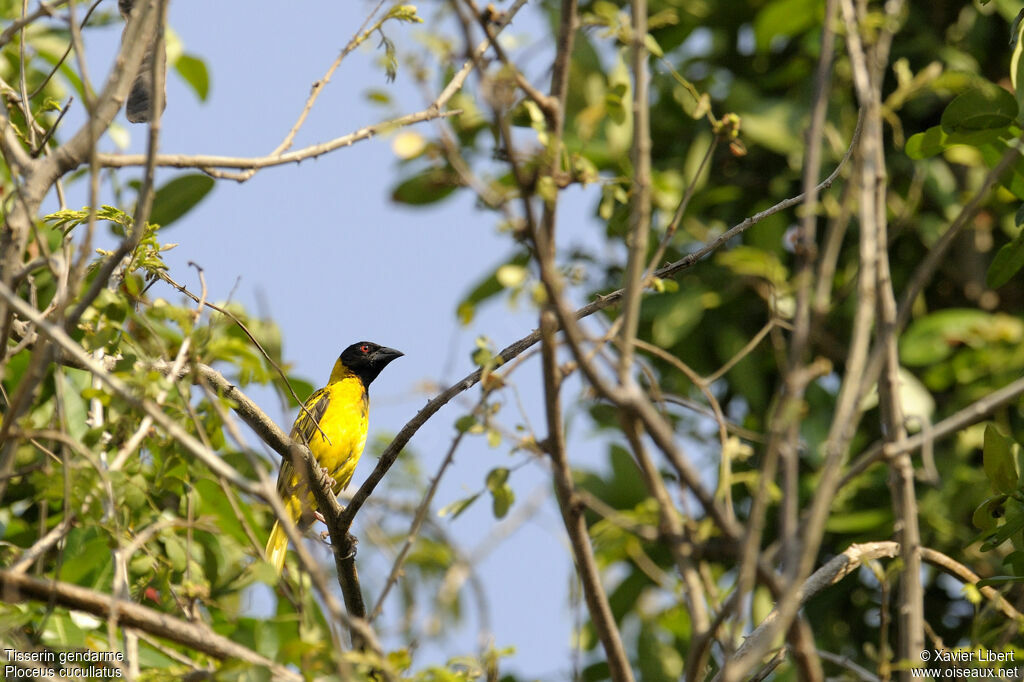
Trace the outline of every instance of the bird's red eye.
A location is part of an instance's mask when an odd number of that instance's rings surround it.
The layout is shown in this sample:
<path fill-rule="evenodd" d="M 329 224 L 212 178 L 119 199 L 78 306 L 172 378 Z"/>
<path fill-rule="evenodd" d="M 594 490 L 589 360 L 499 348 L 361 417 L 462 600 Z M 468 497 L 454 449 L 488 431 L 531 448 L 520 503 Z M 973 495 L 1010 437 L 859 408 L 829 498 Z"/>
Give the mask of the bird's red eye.
<path fill-rule="evenodd" d="M 365 344 L 360 346 L 359 351 L 365 354 L 369 352 L 369 346 Z"/>

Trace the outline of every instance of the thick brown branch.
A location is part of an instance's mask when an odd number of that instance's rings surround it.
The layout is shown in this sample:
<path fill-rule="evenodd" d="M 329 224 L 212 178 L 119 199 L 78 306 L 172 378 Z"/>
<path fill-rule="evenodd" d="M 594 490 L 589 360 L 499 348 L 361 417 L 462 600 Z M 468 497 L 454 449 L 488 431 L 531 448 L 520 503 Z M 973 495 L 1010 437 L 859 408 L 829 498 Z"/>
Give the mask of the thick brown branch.
<path fill-rule="evenodd" d="M 101 619 L 107 619 L 114 610 L 120 626 L 135 628 L 188 647 L 219 659 L 235 659 L 268 668 L 277 680 L 302 680 L 301 676 L 261 655 L 214 632 L 202 624 L 190 623 L 130 601 L 118 600 L 108 595 L 65 582 L 41 580 L 6 570 L 0 570 L 0 600 L 9 603 L 31 600 L 89 613 Z"/>
<path fill-rule="evenodd" d="M 633 676 L 617 626 L 601 581 L 589 536 L 582 505 L 576 496 L 572 474 L 566 453 L 559 397 L 560 371 L 557 364 L 555 335 L 558 325 L 553 311 L 545 310 L 541 315 L 542 345 L 542 361 L 548 434 L 546 442 L 553 466 L 553 479 L 564 526 L 568 534 L 578 574 L 591 619 L 608 661 L 610 678 L 615 682 L 632 682 Z"/>

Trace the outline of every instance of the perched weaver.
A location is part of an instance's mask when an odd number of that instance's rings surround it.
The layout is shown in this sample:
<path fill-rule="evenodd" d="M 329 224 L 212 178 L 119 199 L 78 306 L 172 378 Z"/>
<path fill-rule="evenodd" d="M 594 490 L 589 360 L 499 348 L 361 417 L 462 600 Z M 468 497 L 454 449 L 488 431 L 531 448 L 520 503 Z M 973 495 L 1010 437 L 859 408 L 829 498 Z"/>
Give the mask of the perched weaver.
<path fill-rule="evenodd" d="M 388 364 L 403 354 L 399 351 L 363 340 L 346 348 L 335 363 L 327 385 L 313 393 L 305 403 L 292 428 L 291 438 L 306 443 L 317 462 L 334 480 L 333 491 L 335 495 L 348 485 L 364 448 L 368 427 L 368 386 Z M 304 471 L 297 471 L 286 457 L 281 467 L 277 488 L 290 518 L 302 532 L 309 528 L 315 518 L 316 502 Z M 288 544 L 287 537 L 279 522 L 275 522 L 265 550 L 267 560 L 275 566 L 280 575 L 284 563 Z"/>

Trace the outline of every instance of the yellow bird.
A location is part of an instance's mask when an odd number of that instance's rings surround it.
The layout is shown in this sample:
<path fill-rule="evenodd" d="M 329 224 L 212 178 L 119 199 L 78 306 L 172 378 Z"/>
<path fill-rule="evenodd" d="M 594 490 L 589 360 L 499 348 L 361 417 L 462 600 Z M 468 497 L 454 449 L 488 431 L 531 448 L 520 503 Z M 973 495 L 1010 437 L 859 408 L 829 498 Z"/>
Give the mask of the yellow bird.
<path fill-rule="evenodd" d="M 297 417 L 291 431 L 291 438 L 307 444 L 319 465 L 328 471 L 335 482 L 332 490 L 335 495 L 348 485 L 364 448 L 368 429 L 368 386 L 389 363 L 403 355 L 400 351 L 362 340 L 346 348 L 335 363 L 327 385 L 312 394 Z M 316 503 L 304 472 L 297 472 L 286 457 L 280 471 L 277 488 L 290 518 L 302 532 L 310 527 L 315 517 Z M 278 574 L 282 571 L 289 541 L 279 522 L 274 523 L 265 551 L 267 560 L 276 567 Z"/>

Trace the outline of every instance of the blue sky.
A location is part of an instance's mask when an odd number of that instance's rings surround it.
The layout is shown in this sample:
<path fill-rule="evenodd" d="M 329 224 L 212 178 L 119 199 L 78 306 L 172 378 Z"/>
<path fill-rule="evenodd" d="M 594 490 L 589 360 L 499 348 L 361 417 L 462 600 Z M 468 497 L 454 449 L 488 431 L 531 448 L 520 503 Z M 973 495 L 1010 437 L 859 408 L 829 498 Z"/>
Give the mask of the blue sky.
<path fill-rule="evenodd" d="M 454 308 L 473 283 L 513 251 L 511 239 L 497 231 L 497 216 L 476 209 L 466 193 L 429 210 L 410 211 L 389 201 L 398 166 L 387 137 L 367 141 L 300 164 L 263 170 L 245 184 L 222 180 L 197 208 L 161 235 L 162 241 L 181 244 L 167 255 L 173 278 L 197 287 L 191 260 L 203 266 L 211 300 L 233 299 L 277 321 L 284 337 L 284 354 L 298 375 L 322 385 L 340 349 L 364 338 L 401 349 L 407 356 L 392 364 L 372 386 L 371 432 L 396 432 L 434 392 L 421 388 L 428 383 L 447 385 L 474 369 L 469 358 L 476 335 L 487 335 L 499 348 L 531 331 L 536 313 L 525 303 L 515 310 L 500 302 L 484 309 L 468 328 L 458 325 Z M 299 114 L 309 90 L 364 19 L 371 4 L 311 1 L 283 6 L 230 0 L 199 4 L 177 1 L 170 4 L 170 24 L 188 52 L 204 58 L 211 72 L 210 98 L 203 104 L 172 71 L 160 145 L 163 152 L 259 156 L 275 148 Z M 477 567 L 487 592 L 495 645 L 518 650 L 507 668 L 523 675 L 565 679 L 571 660 L 570 635 L 576 618 L 568 603 L 571 567 L 556 506 L 541 467 L 534 463 L 516 471 L 511 480 L 521 506 L 532 493 L 547 498 L 539 512 Z M 366 47 L 349 56 L 333 78 L 295 142 L 295 148 L 336 137 L 383 118 L 381 110 L 366 104 L 366 89 L 386 89 L 408 112 L 422 107 L 424 99 L 404 70 L 393 84 L 386 83 L 371 39 Z M 482 487 L 487 470 L 521 463 L 523 455 L 509 456 L 507 447 L 491 449 L 478 437 L 465 440 L 435 499 L 435 510 Z M 410 443 L 426 476 L 432 475 L 450 445 L 454 422 L 480 394 L 475 389 L 436 416 Z M 567 243 L 587 239 L 595 198 L 595 189 L 566 191 L 561 208 L 561 237 Z M 438 520 L 458 543 L 469 551 L 497 528 L 486 500 L 455 520 Z M 440 648 L 422 648 L 415 658 L 416 666 L 475 651 L 477 644 L 475 609 L 467 609 L 467 622 Z M 86 34 L 92 78 L 102 80 L 119 39 L 120 25 Z M 533 425 L 543 431 L 537 363 L 532 360 L 517 373 L 522 400 Z M 575 462 L 603 462 L 605 447 L 586 437 L 585 420 L 573 428 L 569 451 Z M 542 42 L 546 30 L 528 7 L 507 32 L 525 43 Z M 360 556 L 368 601 L 373 602 L 382 579 L 366 567 L 388 567 L 364 541 Z M 428 32 L 433 5 L 420 7 L 429 24 L 388 32 L 401 48 L 412 47 L 415 34 Z M 294 419 L 269 392 L 253 391 L 253 396 L 285 427 Z M 142 151 L 146 129 L 120 120 L 131 135 L 130 151 Z M 355 489 L 375 462 L 365 456 L 353 479 Z M 72 209 L 87 203 L 81 186 L 69 196 Z M 266 595 L 256 594 L 251 608 L 266 609 Z M 151 292 L 175 300 L 177 295 L 167 287 Z M 398 602 L 392 598 L 385 606 L 397 617 Z M 544 65 L 535 48 L 529 65 Z M 178 173 L 162 169 L 160 184 Z M 530 74 L 545 88 L 544 74 Z M 429 137 L 432 123 L 417 128 Z M 515 424 L 509 405 L 507 426 Z M 567 399 L 579 389 L 568 386 Z"/>

